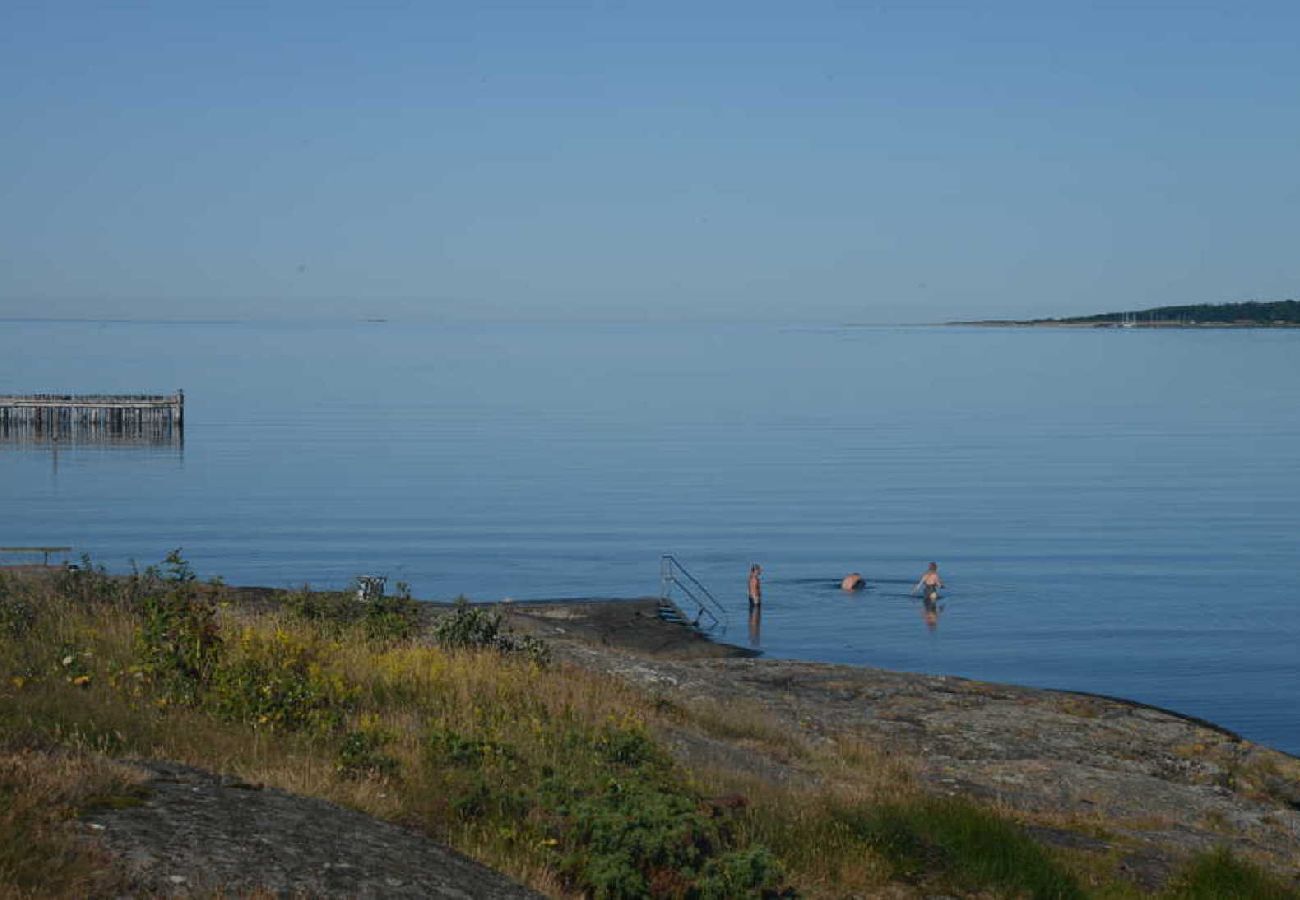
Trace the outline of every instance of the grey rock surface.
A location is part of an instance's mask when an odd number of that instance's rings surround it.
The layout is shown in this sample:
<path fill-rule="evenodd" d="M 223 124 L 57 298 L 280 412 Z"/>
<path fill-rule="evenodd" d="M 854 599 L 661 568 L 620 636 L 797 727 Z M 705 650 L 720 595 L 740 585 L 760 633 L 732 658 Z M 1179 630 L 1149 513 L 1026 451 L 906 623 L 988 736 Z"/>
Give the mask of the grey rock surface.
<path fill-rule="evenodd" d="M 187 766 L 143 760 L 134 764 L 152 774 L 146 785 L 150 797 L 142 805 L 90 814 L 84 820 L 87 828 L 126 867 L 134 889 L 147 896 L 215 896 L 511 898 L 533 898 L 541 896 L 503 876 L 415 832 L 327 802 L 232 780 Z"/>

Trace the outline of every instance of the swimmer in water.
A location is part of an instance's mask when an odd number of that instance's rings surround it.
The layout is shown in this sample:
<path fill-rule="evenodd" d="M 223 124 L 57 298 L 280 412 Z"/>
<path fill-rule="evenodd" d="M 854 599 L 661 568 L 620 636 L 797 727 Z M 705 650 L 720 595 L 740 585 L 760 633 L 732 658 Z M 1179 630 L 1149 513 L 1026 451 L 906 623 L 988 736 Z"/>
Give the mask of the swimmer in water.
<path fill-rule="evenodd" d="M 749 605 L 752 607 L 760 606 L 762 601 L 762 593 L 761 578 L 762 570 L 759 564 L 755 563 L 750 566 L 748 585 L 748 595 Z"/>
<path fill-rule="evenodd" d="M 861 574 L 856 572 L 851 572 L 843 578 L 840 584 L 841 589 L 846 592 L 853 592 L 865 588 L 865 580 Z"/>
<path fill-rule="evenodd" d="M 937 598 L 940 589 L 946 586 L 938 573 L 937 562 L 930 562 L 927 570 L 912 590 L 913 595 L 921 591 L 926 599 Z"/>

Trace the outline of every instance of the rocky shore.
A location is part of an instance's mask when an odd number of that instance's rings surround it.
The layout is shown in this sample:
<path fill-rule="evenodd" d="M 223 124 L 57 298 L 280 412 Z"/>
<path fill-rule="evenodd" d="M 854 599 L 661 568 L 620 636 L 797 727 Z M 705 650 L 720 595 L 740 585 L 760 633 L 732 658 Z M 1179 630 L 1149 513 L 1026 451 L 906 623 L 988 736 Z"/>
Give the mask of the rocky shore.
<path fill-rule="evenodd" d="M 546 639 L 578 665 L 609 672 L 682 702 L 747 703 L 762 707 L 786 728 L 817 738 L 855 737 L 911 763 L 921 784 L 935 793 L 969 795 L 1029 816 L 1040 841 L 1118 856 L 1135 881 L 1154 889 L 1191 853 L 1224 845 L 1281 873 L 1300 879 L 1300 759 L 1243 739 L 1210 723 L 1120 699 L 870 668 L 761 658 L 654 619 L 654 600 L 621 603 L 518 605 L 511 611 L 512 624 Z M 747 759 L 753 770 L 774 778 L 800 778 L 798 766 L 785 759 Z M 676 750 L 688 757 L 729 752 L 724 748 L 682 744 Z"/>
<path fill-rule="evenodd" d="M 965 795 L 1013 813 L 1039 842 L 1098 855 L 1145 889 L 1159 889 L 1193 853 L 1223 846 L 1300 885 L 1300 761 L 1202 721 L 1118 699 L 860 667 L 766 659 L 658 618 L 656 599 L 502 604 L 512 628 L 545 640 L 559 660 L 617 677 L 671 704 L 760 709 L 772 732 L 793 735 L 793 742 L 855 742 L 909 772 L 923 790 L 938 795 Z M 419 834 L 338 806 L 167 762 L 138 761 L 149 799 L 142 805 L 99 811 L 85 819 L 88 832 L 129 868 L 134 883 L 157 895 L 266 892 L 318 896 L 533 896 L 527 890 Z M 683 764 L 736 770 L 769 782 L 813 784 L 827 776 L 804 767 L 798 753 L 778 753 L 769 742 L 668 732 L 659 735 Z M 275 606 L 274 591 L 249 596 L 257 605 Z M 429 603 L 422 612 L 435 620 L 447 607 Z"/>

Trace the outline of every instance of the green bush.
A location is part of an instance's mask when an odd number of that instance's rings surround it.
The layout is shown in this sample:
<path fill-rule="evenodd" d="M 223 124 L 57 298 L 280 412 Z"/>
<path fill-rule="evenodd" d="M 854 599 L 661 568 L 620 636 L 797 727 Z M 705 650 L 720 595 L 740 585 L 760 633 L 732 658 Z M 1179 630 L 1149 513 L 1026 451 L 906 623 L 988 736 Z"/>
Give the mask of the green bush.
<path fill-rule="evenodd" d="M 672 759 L 639 724 L 613 724 L 594 729 L 570 719 L 553 720 L 517 746 L 501 741 L 489 724 L 483 733 L 468 733 L 441 726 L 431 728 L 426 744 L 427 774 L 434 779 L 427 789 L 441 797 L 460 820 L 495 834 L 508 833 L 529 848 L 543 848 L 544 864 L 558 871 L 569 892 L 599 898 L 662 896 L 716 898 L 772 895 L 783 880 L 781 869 L 771 854 L 761 847 L 740 845 L 730 815 L 709 804 L 683 781 Z"/>
<path fill-rule="evenodd" d="M 140 622 L 137 639 L 137 654 L 143 673 L 172 700 L 192 705 L 198 702 L 217 668 L 222 655 L 222 642 L 216 617 L 216 607 L 211 594 L 204 591 L 177 548 L 166 557 L 168 574 L 161 588 L 145 592 L 137 600 Z"/>
<path fill-rule="evenodd" d="M 695 798 L 655 777 L 626 772 L 611 776 L 601 785 L 574 785 L 553 779 L 542 787 L 545 809 L 554 818 L 553 836 L 564 849 L 559 868 L 578 887 L 592 891 L 596 897 L 647 897 L 652 882 L 691 881 L 716 844 L 711 821 L 701 810 Z"/>
<path fill-rule="evenodd" d="M 758 846 L 733 851 L 707 861 L 702 875 L 695 886 L 700 900 L 725 900 L 729 898 L 752 896 L 771 896 L 774 892 L 773 886 L 781 884 L 784 876 L 779 863 L 767 848 Z"/>
<path fill-rule="evenodd" d="M 305 584 L 301 589 L 287 594 L 284 599 L 284 606 L 293 618 L 313 625 L 326 632 L 340 634 L 358 622 L 362 612 L 360 604 L 352 596 L 335 592 L 324 592 L 314 591 Z"/>
<path fill-rule="evenodd" d="M 559 869 L 575 887 L 601 899 L 668 895 L 723 897 L 759 896 L 772 893 L 783 878 L 779 864 L 761 847 L 734 849 L 728 822 L 682 782 L 669 756 L 638 726 L 609 726 L 587 740 L 598 764 L 584 770 L 586 777 L 575 778 L 572 772 L 551 774 L 538 788 L 539 810 L 557 847 Z"/>
<path fill-rule="evenodd" d="M 541 664 L 549 662 L 550 652 L 545 643 L 530 636 L 517 634 L 503 627 L 503 616 L 498 612 L 470 606 L 464 597 L 459 597 L 451 612 L 441 617 L 434 626 L 434 636 L 440 646 L 449 649 L 491 649 L 504 653 L 521 653 Z"/>
<path fill-rule="evenodd" d="M 367 637 L 374 641 L 397 641 L 409 639 L 417 633 L 419 626 L 419 604 L 411 599 L 408 588 L 400 582 L 396 594 L 383 596 L 363 604 L 365 611 L 362 622 Z"/>

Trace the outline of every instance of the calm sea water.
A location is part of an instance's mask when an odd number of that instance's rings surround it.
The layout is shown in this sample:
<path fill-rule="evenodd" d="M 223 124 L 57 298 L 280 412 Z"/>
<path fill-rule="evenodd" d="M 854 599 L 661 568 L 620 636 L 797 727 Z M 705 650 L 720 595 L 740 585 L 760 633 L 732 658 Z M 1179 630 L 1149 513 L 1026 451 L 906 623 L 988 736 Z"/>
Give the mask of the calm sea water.
<path fill-rule="evenodd" d="M 1300 403 L 1300 332 L 721 327 L 441 326 L 394 323 L 324 324 L 0 323 L 0 391 L 130 392 L 187 390 L 184 448 L 0 444 L 0 545 L 68 544 L 115 569 L 156 561 L 179 545 L 203 575 L 249 584 L 340 586 L 363 571 L 409 582 L 420 598 L 634 596 L 657 593 L 659 554 L 673 552 L 731 608 L 727 640 L 758 645 L 768 655 L 865 664 L 1115 694 L 1208 718 L 1289 751 L 1300 752 Z M 951 587 L 932 622 L 908 591 L 931 558 Z M 744 583 L 751 560 L 766 567 L 766 605 L 757 635 L 747 625 Z M 837 590 L 840 576 L 856 569 L 870 588 L 850 597 Z"/>

